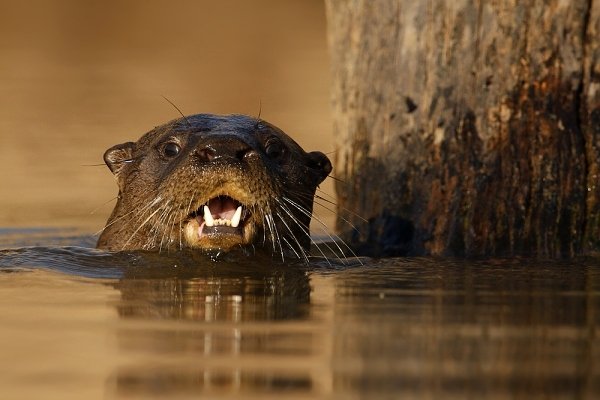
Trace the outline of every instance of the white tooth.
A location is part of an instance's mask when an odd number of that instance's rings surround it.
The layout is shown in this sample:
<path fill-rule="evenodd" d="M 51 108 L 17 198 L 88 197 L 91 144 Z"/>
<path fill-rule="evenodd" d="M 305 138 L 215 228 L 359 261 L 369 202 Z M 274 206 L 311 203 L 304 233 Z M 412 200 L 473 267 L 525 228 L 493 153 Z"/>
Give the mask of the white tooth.
<path fill-rule="evenodd" d="M 238 226 L 240 222 L 242 211 L 242 206 L 238 206 L 231 220 L 231 226 L 234 227 L 238 227 Z"/>
<path fill-rule="evenodd" d="M 204 215 L 205 225 L 210 227 L 214 226 L 215 221 L 214 220 L 210 212 L 209 207 L 205 205 L 204 208 Z"/>

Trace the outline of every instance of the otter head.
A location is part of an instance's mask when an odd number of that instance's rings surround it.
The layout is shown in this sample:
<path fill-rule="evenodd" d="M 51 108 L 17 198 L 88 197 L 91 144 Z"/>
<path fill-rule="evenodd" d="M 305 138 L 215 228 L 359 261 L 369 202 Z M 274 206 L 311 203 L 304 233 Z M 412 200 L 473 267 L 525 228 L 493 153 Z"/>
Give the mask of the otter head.
<path fill-rule="evenodd" d="M 105 162 L 116 177 L 119 187 L 117 203 L 98 242 L 98 247 L 113 250 L 138 249 L 152 250 L 186 248 L 227 250 L 240 246 L 266 247 L 277 252 L 303 255 L 310 245 L 309 227 L 315 191 L 331 170 L 331 163 L 322 152 L 306 152 L 284 132 L 269 123 L 242 115 L 221 116 L 200 114 L 172 121 L 149 132 L 137 141 L 120 144 L 108 149 L 104 156 Z"/>

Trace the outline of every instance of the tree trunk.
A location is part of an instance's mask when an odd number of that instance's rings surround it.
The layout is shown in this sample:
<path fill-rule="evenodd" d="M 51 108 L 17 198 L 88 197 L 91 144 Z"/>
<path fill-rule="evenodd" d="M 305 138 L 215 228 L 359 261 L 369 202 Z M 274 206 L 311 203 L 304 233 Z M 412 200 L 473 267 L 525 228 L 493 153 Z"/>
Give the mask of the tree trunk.
<path fill-rule="evenodd" d="M 362 253 L 380 255 L 422 254 L 470 256 L 527 254 L 557 256 L 598 249 L 600 242 L 600 109 L 600 0 L 477 1 L 409 0 L 326 0 L 329 39 L 332 60 L 335 149 L 334 160 L 338 199 L 338 231 Z"/>

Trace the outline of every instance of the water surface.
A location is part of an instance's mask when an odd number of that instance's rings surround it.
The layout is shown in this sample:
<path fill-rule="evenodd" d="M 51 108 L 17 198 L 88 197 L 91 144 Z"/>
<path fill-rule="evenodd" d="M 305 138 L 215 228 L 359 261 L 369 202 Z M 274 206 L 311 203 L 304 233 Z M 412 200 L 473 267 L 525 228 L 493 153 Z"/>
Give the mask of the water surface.
<path fill-rule="evenodd" d="M 90 238 L 69 231 L 43 230 L 4 230 L 0 244 L 26 244 L 0 252 L 0 355 L 0 386 L 4 398 L 201 398 L 376 398 L 598 398 L 600 394 L 600 341 L 598 333 L 600 318 L 600 260 L 545 261 L 521 259 L 476 261 L 423 258 L 337 261 L 315 258 L 310 265 L 264 256 L 247 257 L 240 255 L 211 257 L 192 254 L 110 253 L 89 249 Z M 61 245 L 43 246 L 32 242 L 53 239 Z"/>
<path fill-rule="evenodd" d="M 102 153 L 112 145 L 136 139 L 151 128 L 179 115 L 161 96 L 171 98 L 186 115 L 199 112 L 259 114 L 291 135 L 308 150 L 320 150 L 335 158 L 331 137 L 328 64 L 323 2 L 283 0 L 100 2 L 30 0 L 26 2 L 3 2 L 0 13 L 0 182 L 0 376 L 0 399 L 186 398 L 277 399 L 429 398 L 433 399 L 498 398 L 600 398 L 599 291 L 600 260 L 588 259 L 565 261 L 500 260 L 473 262 L 438 259 L 390 259 L 343 263 L 315 258 L 310 265 L 267 257 L 210 258 L 185 254 L 109 253 L 93 250 L 93 232 L 101 228 L 113 206 L 118 187 L 102 160 Z M 332 185 L 327 180 L 318 213 L 326 226 L 312 223 L 319 235 L 333 226 Z"/>

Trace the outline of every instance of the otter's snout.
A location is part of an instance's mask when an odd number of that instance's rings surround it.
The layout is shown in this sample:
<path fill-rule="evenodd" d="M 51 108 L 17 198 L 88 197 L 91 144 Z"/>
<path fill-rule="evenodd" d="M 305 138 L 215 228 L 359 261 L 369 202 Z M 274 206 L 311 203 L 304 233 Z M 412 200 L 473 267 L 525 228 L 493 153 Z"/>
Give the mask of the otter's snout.
<path fill-rule="evenodd" d="M 220 158 L 241 160 L 249 153 L 254 151 L 250 145 L 239 139 L 230 137 L 225 137 L 217 136 L 200 141 L 192 154 L 201 161 L 212 161 Z"/>

